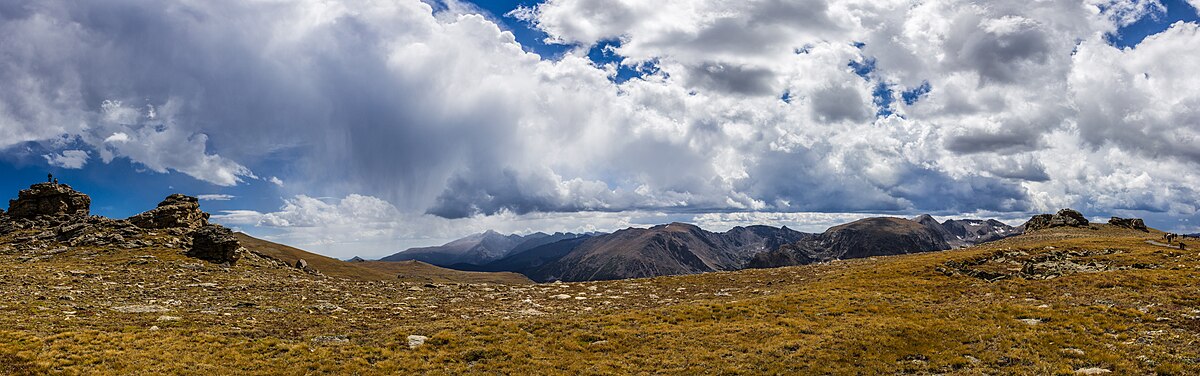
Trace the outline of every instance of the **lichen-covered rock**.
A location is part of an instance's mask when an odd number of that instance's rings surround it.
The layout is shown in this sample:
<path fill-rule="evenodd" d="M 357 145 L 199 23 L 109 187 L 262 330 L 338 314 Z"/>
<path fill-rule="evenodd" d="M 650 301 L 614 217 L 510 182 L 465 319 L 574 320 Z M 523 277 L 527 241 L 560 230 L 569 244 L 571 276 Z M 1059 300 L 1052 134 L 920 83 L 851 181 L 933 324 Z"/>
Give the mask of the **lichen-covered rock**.
<path fill-rule="evenodd" d="M 1089 225 L 1089 221 L 1079 212 L 1068 208 L 1060 210 L 1057 214 L 1052 215 L 1048 214 L 1041 214 L 1033 216 L 1024 226 L 1026 231 L 1037 230 L 1056 227 L 1081 227 Z"/>
<path fill-rule="evenodd" d="M 17 200 L 10 200 L 8 216 L 14 218 L 30 219 L 45 216 L 60 216 L 85 217 L 90 214 L 90 197 L 73 189 L 69 185 L 50 183 L 33 184 L 29 189 L 19 191 Z"/>
<path fill-rule="evenodd" d="M 1089 225 L 1089 221 L 1079 212 L 1068 208 L 1066 209 L 1061 209 L 1055 216 L 1055 221 L 1052 221 L 1052 225 L 1058 223 L 1068 226 L 1085 226 Z M 1054 222 L 1056 221 L 1062 221 L 1060 222 Z"/>
<path fill-rule="evenodd" d="M 245 251 L 241 246 L 237 238 L 230 229 L 217 225 L 206 225 L 192 233 L 192 244 L 186 255 L 192 257 L 218 263 L 235 263 Z"/>
<path fill-rule="evenodd" d="M 139 227 L 147 229 L 160 229 L 177 228 L 192 229 L 199 228 L 208 224 L 209 214 L 200 210 L 197 198 L 180 194 L 171 194 L 154 209 L 134 216 L 127 220 Z"/>
<path fill-rule="evenodd" d="M 1112 217 L 1108 222 L 1108 224 L 1119 227 L 1129 228 L 1131 229 L 1143 231 L 1149 231 L 1143 220 L 1139 218 L 1130 218 Z"/>

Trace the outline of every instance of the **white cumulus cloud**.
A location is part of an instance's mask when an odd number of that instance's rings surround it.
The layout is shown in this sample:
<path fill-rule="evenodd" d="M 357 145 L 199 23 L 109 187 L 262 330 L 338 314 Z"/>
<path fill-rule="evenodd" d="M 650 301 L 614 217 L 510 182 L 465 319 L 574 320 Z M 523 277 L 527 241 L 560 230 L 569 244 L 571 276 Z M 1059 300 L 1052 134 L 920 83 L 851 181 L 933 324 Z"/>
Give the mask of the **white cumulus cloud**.
<path fill-rule="evenodd" d="M 65 150 L 57 154 L 48 154 L 43 156 L 47 162 L 52 166 L 70 169 L 80 169 L 87 164 L 89 157 L 88 152 L 83 150 Z"/>

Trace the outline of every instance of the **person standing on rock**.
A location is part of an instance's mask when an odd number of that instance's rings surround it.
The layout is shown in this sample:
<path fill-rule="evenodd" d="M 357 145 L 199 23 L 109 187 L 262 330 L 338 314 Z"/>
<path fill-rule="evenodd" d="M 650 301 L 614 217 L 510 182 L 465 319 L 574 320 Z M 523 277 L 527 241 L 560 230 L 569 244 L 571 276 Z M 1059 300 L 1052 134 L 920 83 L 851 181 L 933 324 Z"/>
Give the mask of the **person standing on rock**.
<path fill-rule="evenodd" d="M 54 180 L 52 173 L 48 173 L 48 183 L 52 183 Z"/>

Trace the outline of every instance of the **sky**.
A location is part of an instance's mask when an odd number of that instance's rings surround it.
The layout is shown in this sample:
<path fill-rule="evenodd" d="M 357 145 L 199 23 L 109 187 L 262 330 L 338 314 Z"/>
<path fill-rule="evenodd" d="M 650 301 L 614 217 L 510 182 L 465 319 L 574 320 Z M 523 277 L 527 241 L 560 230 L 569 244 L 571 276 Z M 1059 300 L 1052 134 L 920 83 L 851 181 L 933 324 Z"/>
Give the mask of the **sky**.
<path fill-rule="evenodd" d="M 0 189 L 10 195 L 50 174 L 93 197 L 93 213 L 121 219 L 148 209 L 172 192 L 196 195 L 217 224 L 339 258 L 384 256 L 409 247 L 436 244 L 489 229 L 504 232 L 604 231 L 684 220 L 718 232 L 737 225 L 766 224 L 817 232 L 836 224 L 875 215 L 995 218 L 1017 225 L 1033 214 L 1071 207 L 1098 221 L 1111 216 L 1142 217 L 1153 227 L 1176 232 L 1200 232 L 1200 174 L 1200 31 L 1199 0 L 960 1 L 842 0 L 658 1 L 262 0 L 16 0 L 0 3 Z"/>

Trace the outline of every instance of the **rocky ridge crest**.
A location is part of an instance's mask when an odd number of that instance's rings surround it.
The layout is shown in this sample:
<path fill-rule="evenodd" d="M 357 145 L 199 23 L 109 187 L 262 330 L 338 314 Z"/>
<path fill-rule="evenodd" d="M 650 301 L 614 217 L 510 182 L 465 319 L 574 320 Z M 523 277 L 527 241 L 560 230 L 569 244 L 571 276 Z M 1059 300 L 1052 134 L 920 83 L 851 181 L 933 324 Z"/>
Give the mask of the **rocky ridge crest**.
<path fill-rule="evenodd" d="M 1041 214 L 1033 216 L 1024 226 L 1026 231 L 1033 231 L 1050 228 L 1059 227 L 1085 227 L 1089 225 L 1089 221 L 1080 212 L 1067 208 L 1059 211 L 1055 214 Z"/>
<path fill-rule="evenodd" d="M 34 184 L 28 189 L 20 191 L 17 199 L 11 200 L 8 212 L 0 211 L 0 236 L 12 235 L 7 246 L 26 254 L 26 261 L 51 257 L 55 254 L 67 251 L 69 247 L 98 247 L 128 249 L 156 246 L 181 249 L 189 256 L 217 263 L 234 264 L 246 251 L 228 228 L 208 223 L 209 214 L 201 211 L 196 198 L 179 194 L 171 194 L 156 208 L 127 219 L 115 219 L 90 215 L 90 197 L 64 184 L 49 182 Z"/>

